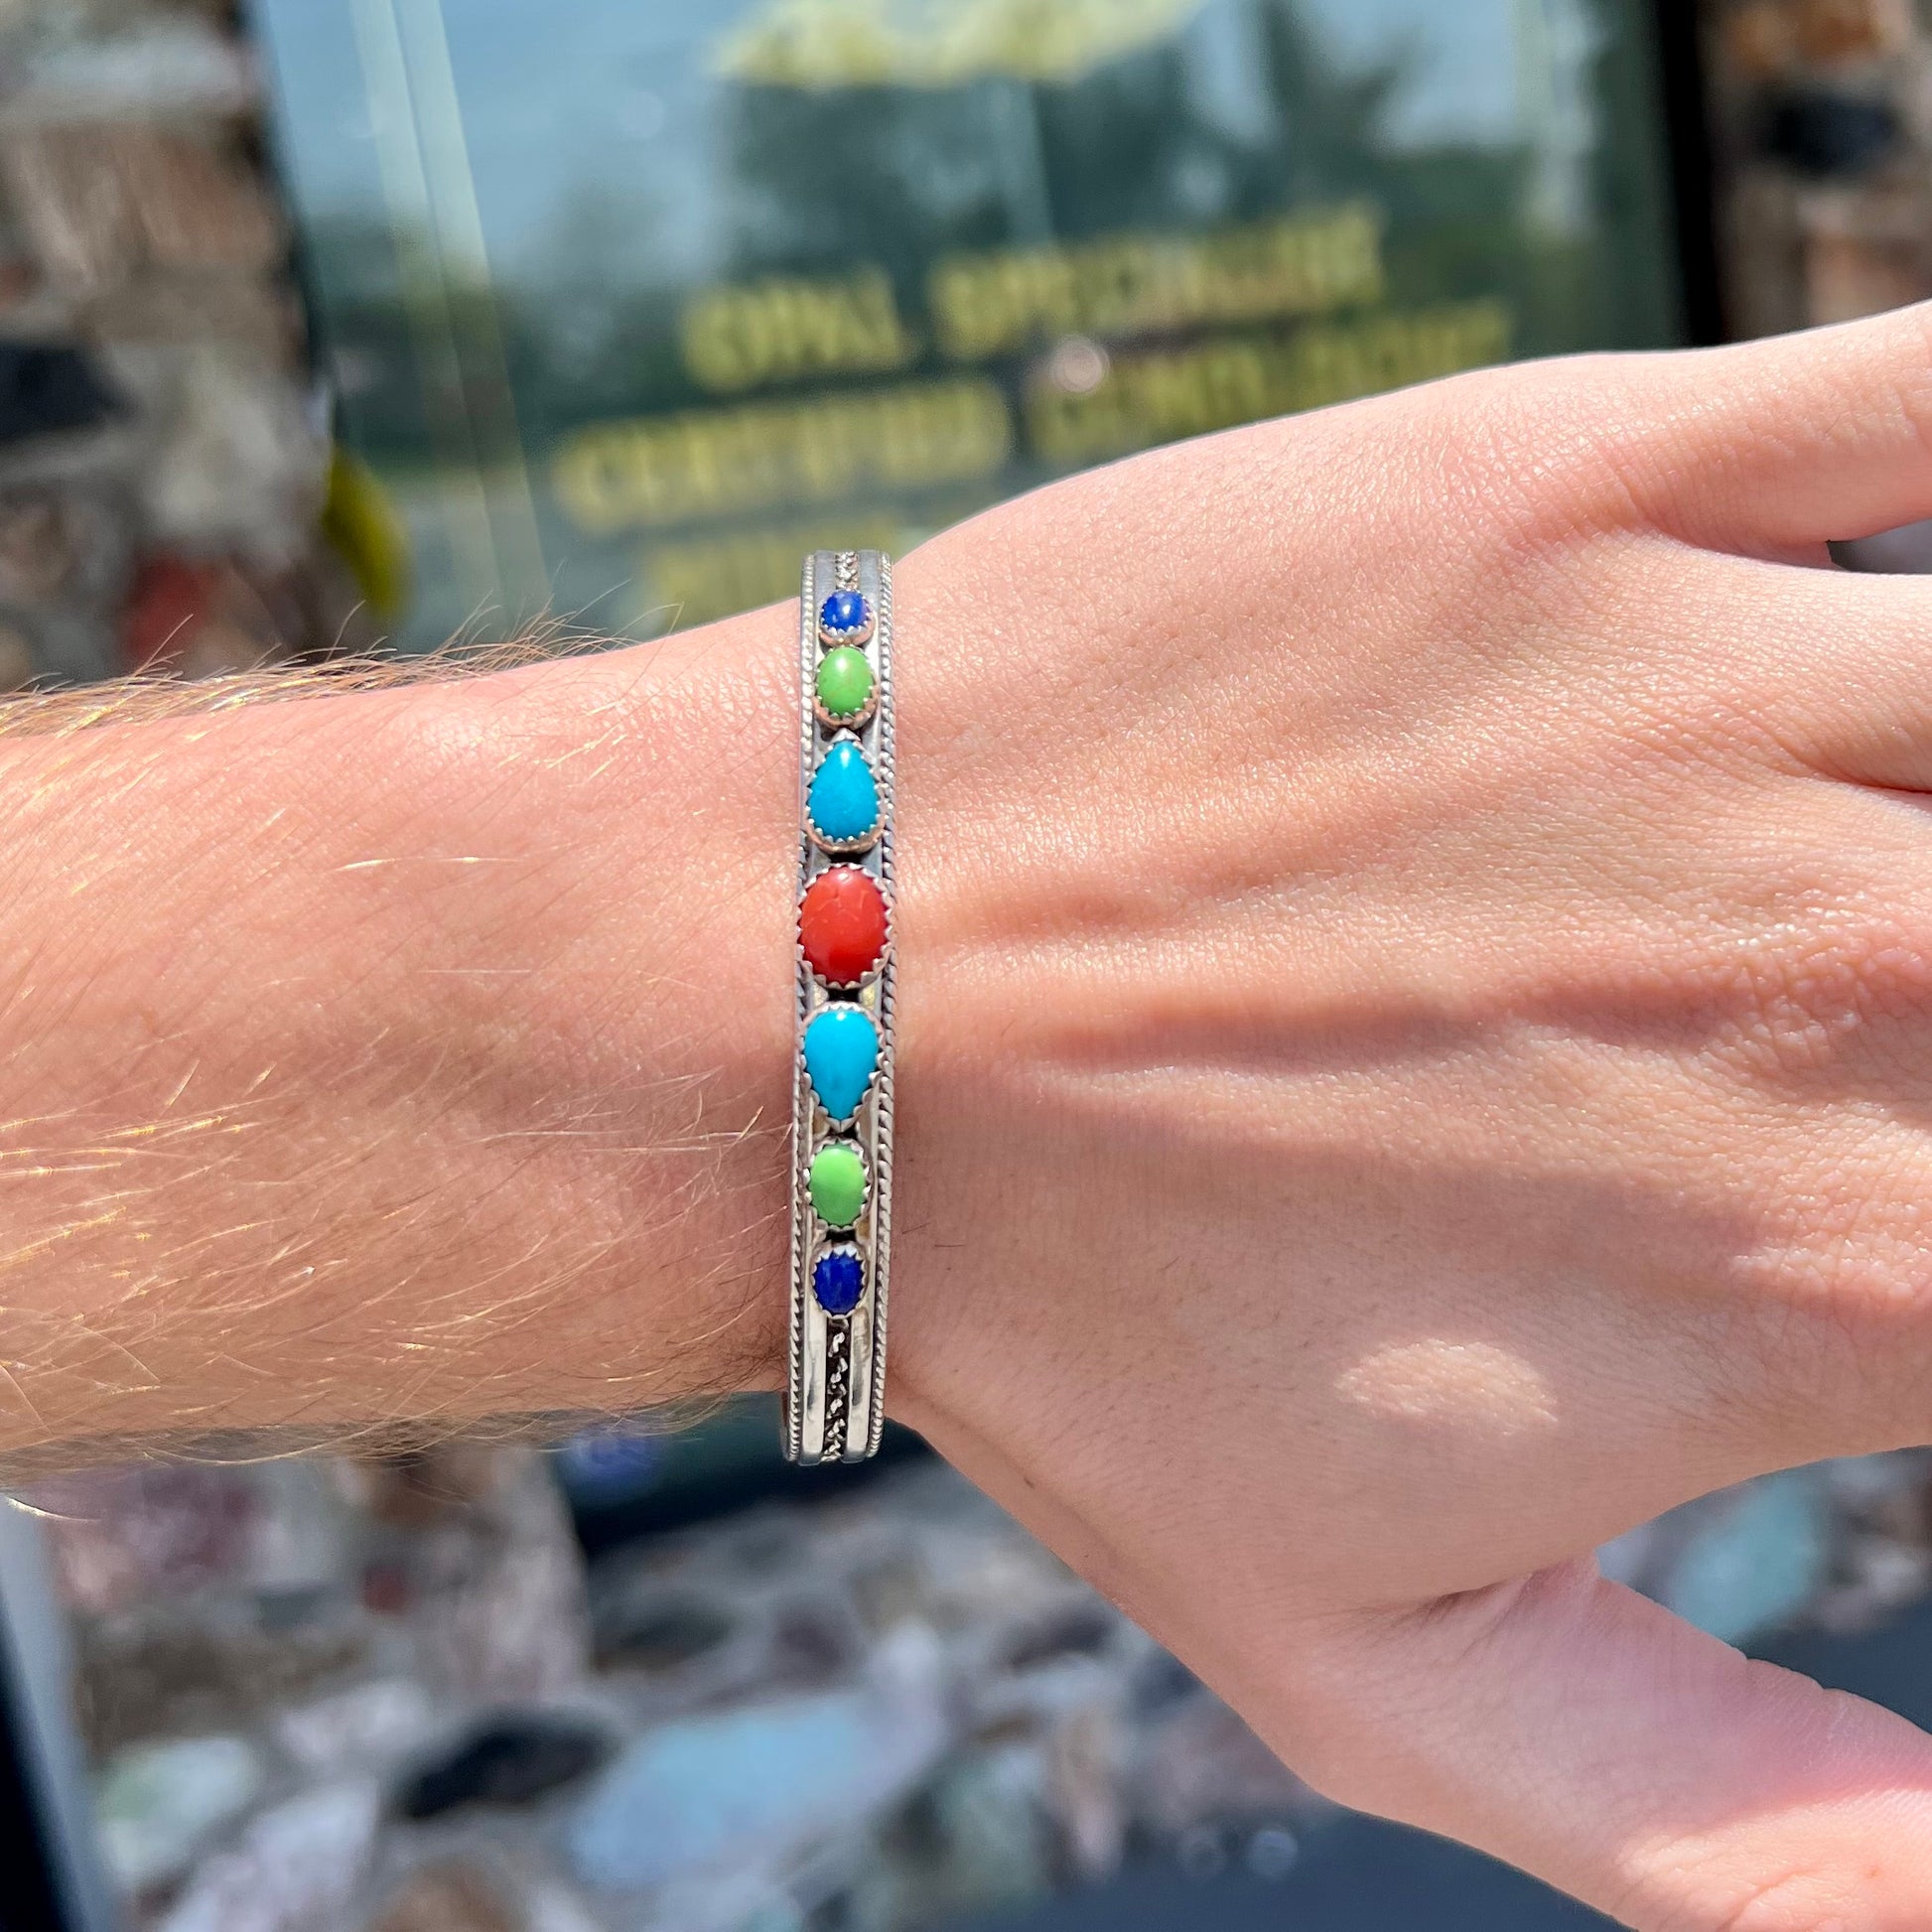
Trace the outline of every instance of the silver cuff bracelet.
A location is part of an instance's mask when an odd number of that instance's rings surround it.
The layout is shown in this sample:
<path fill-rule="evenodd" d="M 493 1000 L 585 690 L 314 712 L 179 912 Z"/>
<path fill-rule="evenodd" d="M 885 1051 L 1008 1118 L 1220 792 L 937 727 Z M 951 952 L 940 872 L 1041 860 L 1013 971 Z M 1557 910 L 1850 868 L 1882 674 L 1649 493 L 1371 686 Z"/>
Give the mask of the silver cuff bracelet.
<path fill-rule="evenodd" d="M 800 628 L 800 852 L 797 922 L 797 1040 L 793 1092 L 790 1327 L 784 1428 L 786 1454 L 795 1462 L 859 1461 L 877 1452 L 883 1435 L 892 1172 L 894 1019 L 892 584 L 889 558 L 875 551 L 813 553 L 804 563 Z"/>

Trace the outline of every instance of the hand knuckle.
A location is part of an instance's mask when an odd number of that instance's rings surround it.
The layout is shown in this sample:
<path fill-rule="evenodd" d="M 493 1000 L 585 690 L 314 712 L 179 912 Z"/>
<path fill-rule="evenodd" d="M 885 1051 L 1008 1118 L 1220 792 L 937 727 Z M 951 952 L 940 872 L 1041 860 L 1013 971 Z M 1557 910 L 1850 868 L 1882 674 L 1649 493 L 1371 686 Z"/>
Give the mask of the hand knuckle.
<path fill-rule="evenodd" d="M 1916 908 L 1863 901 L 1849 894 L 1830 903 L 1801 893 L 1776 930 L 1759 940 L 1745 934 L 1731 965 L 1742 986 L 1742 1044 L 1766 1072 L 1798 1077 L 1869 1058 L 1903 1031 L 1912 1037 L 1932 999 L 1932 918 Z"/>

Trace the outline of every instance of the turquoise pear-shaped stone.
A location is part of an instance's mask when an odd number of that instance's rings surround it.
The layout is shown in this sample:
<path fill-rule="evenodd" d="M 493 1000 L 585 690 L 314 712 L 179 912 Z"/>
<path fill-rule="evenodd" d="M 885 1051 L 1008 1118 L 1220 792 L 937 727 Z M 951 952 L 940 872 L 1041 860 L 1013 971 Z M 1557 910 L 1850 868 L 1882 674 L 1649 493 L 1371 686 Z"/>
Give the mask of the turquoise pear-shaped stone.
<path fill-rule="evenodd" d="M 859 746 L 849 741 L 834 742 L 817 767 L 809 788 L 807 803 L 811 823 L 823 838 L 838 842 L 860 839 L 877 829 L 880 811 L 878 786 L 871 767 Z"/>
<path fill-rule="evenodd" d="M 805 1027 L 802 1049 L 806 1074 L 820 1103 L 834 1122 L 845 1123 L 855 1114 L 874 1077 L 879 1059 L 879 1036 L 874 1021 L 863 1009 L 850 1003 L 836 1003 L 821 1010 Z"/>

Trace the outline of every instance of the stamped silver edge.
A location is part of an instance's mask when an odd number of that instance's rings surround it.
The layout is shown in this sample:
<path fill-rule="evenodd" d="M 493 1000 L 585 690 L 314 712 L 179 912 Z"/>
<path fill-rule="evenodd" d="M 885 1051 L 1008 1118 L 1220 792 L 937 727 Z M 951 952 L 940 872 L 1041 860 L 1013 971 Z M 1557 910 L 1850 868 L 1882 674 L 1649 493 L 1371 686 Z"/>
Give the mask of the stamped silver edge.
<path fill-rule="evenodd" d="M 872 1283 L 873 1318 L 868 1426 L 863 1455 L 876 1455 L 882 1444 L 885 1421 L 887 1338 L 891 1278 L 890 1251 L 894 1122 L 896 949 L 890 943 L 878 979 L 878 1017 L 882 1045 L 874 1092 L 875 1147 L 872 1167 L 874 1271 Z M 896 818 L 895 710 L 892 677 L 894 615 L 891 559 L 882 554 L 878 561 L 880 579 L 876 620 L 877 706 L 876 776 L 882 795 L 882 826 L 878 862 L 881 890 L 887 904 L 890 939 L 896 919 L 894 841 Z"/>
<path fill-rule="evenodd" d="M 855 980 L 836 980 L 818 974 L 812 969 L 806 956 L 796 914 L 794 918 L 794 941 L 797 958 L 814 990 L 847 998 L 862 998 L 867 989 L 877 985 L 891 956 L 895 937 L 893 910 L 890 897 L 875 871 L 845 855 L 824 866 L 809 868 L 810 875 L 800 890 L 801 906 L 805 891 L 820 878 L 841 867 L 860 872 L 881 886 L 887 924 L 885 940 L 875 961 Z"/>

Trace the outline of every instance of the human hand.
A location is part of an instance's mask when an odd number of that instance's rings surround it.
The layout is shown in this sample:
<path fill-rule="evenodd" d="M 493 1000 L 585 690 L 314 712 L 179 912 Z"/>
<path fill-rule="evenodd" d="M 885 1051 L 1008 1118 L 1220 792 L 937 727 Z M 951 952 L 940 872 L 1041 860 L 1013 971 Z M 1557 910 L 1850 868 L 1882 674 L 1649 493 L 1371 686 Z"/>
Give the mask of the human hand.
<path fill-rule="evenodd" d="M 1653 1932 L 1917 1927 L 1932 1921 L 1932 1742 L 1898 1719 L 1739 1656 L 1595 1575 L 1592 1546 L 1685 1498 L 1773 1467 L 1932 1438 L 1932 583 L 1837 573 L 1824 543 L 1932 514 L 1932 311 L 1704 354 L 1579 360 L 1504 370 L 1172 449 L 1063 483 L 939 538 L 900 564 L 900 1020 L 894 1383 L 897 1411 L 1175 1649 L 1320 1789 L 1486 1847 Z"/>

